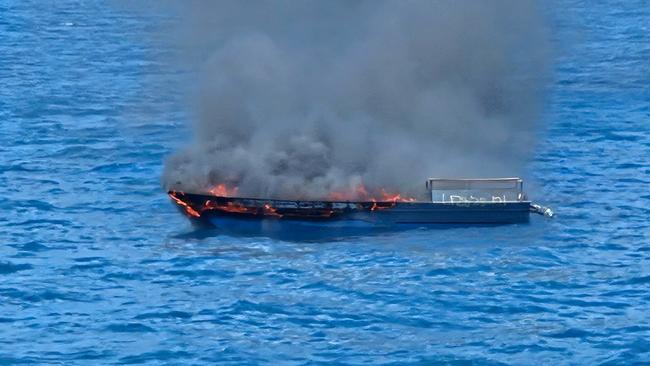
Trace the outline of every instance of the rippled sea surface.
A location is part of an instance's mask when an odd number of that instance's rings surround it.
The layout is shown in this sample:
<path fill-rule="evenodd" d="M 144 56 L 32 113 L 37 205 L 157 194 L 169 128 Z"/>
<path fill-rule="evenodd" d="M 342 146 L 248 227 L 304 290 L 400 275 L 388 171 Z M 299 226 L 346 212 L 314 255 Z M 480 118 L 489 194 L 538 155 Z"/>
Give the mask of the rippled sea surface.
<path fill-rule="evenodd" d="M 529 225 L 413 231 L 323 242 L 291 242 L 265 238 L 227 237 L 217 232 L 193 229 L 161 190 L 159 180 L 164 157 L 188 140 L 184 98 L 169 92 L 182 78 L 163 61 L 169 51 L 159 37 L 167 18 L 150 11 L 99 1 L 0 1 L 0 297 L 0 364 L 32 363 L 45 364 L 300 364 L 309 361 L 324 364 L 613 364 L 650 363 L 650 8 L 646 1 L 559 1 L 549 10 L 555 47 L 553 80 L 547 97 L 543 134 L 530 167 L 529 196 L 555 208 L 556 220 L 534 217 Z"/>

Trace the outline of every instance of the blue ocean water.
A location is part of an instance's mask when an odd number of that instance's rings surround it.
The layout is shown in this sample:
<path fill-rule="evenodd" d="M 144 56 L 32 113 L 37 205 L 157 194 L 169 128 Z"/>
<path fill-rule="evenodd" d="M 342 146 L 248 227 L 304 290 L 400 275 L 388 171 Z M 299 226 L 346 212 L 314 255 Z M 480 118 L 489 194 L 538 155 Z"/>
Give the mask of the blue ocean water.
<path fill-rule="evenodd" d="M 559 215 L 553 221 L 534 216 L 531 224 L 505 227 L 422 230 L 321 242 L 292 242 L 264 238 L 228 237 L 212 231 L 194 230 L 169 202 L 159 183 L 164 158 L 188 139 L 184 99 L 169 93 L 180 81 L 180 74 L 163 61 L 169 51 L 159 39 L 164 16 L 107 1 L 0 1 L 0 209 L 0 364 L 302 364 L 309 360 L 316 364 L 650 364 L 650 7 L 646 1 L 557 1 L 549 11 L 554 42 L 554 71 L 544 113 L 546 126 L 530 166 L 529 196 L 553 207 Z"/>

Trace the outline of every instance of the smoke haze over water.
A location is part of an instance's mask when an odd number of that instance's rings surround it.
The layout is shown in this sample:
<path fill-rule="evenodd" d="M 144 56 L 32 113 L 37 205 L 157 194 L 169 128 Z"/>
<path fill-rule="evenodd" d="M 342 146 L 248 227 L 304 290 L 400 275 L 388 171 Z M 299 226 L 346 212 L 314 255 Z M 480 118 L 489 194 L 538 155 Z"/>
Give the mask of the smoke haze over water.
<path fill-rule="evenodd" d="M 163 182 L 166 188 L 196 192 L 221 183 L 238 187 L 238 196 L 304 199 L 326 198 L 331 192 L 354 192 L 361 182 L 372 194 L 381 188 L 420 197 L 424 189 L 424 180 L 429 176 L 454 177 L 520 175 L 536 139 L 546 67 L 546 40 L 542 15 L 537 3 L 530 1 L 327 1 L 243 1 L 193 2 L 181 11 L 181 37 L 188 52 L 200 59 L 197 111 L 193 127 L 195 139 L 166 160 Z"/>

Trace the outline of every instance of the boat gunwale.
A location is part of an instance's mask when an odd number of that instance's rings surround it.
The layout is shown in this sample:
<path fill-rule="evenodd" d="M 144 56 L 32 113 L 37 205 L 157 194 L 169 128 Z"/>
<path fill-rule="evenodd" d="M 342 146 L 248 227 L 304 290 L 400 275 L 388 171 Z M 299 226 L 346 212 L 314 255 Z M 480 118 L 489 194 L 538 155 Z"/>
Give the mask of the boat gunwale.
<path fill-rule="evenodd" d="M 393 201 L 354 201 L 350 200 L 346 201 L 334 200 L 292 200 L 286 199 L 264 198 L 221 196 L 212 194 L 200 193 L 191 193 L 183 191 L 178 191 L 170 190 L 167 194 L 177 194 L 204 197 L 208 199 L 217 199 L 229 201 L 253 201 L 268 204 L 272 202 L 282 203 L 305 204 L 353 204 L 370 205 L 374 204 L 409 205 L 451 205 L 456 206 L 479 205 L 488 205 L 493 204 L 498 205 L 519 203 L 524 204 L 529 204 L 532 202 L 528 200 L 485 201 L 459 201 L 455 202 L 447 201 L 401 201 L 397 200 Z"/>

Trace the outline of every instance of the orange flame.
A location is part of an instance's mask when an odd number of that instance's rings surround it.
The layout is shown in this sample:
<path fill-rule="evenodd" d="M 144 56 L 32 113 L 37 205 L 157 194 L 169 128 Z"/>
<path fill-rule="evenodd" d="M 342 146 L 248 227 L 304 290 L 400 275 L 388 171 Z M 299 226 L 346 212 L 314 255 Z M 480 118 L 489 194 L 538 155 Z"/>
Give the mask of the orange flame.
<path fill-rule="evenodd" d="M 175 192 L 170 192 L 169 195 L 172 199 L 173 200 L 184 209 L 187 214 L 194 217 L 198 217 L 197 218 L 201 216 L 201 214 L 195 210 L 189 205 L 187 203 L 176 197 Z"/>
<path fill-rule="evenodd" d="M 404 197 L 399 193 L 389 193 L 383 188 L 379 189 L 379 194 L 376 196 L 370 194 L 363 184 L 359 184 L 352 192 L 333 192 L 328 195 L 328 199 L 334 201 L 349 201 L 353 200 L 370 201 L 374 203 L 372 210 L 376 209 L 376 202 L 413 202 L 417 201 L 414 197 Z"/>
<path fill-rule="evenodd" d="M 337 211 L 331 208 L 322 210 L 312 210 L 307 213 L 294 212 L 290 211 L 285 212 L 278 208 L 274 207 L 268 202 L 261 205 L 256 205 L 246 206 L 241 202 L 226 200 L 214 199 L 208 199 L 197 205 L 185 200 L 185 193 L 178 191 L 170 191 L 169 195 L 173 201 L 181 207 L 187 215 L 196 218 L 201 218 L 205 212 L 208 212 L 213 210 L 241 214 L 246 214 L 280 218 L 285 217 L 324 217 L 328 218 L 337 214 Z M 381 200 L 371 197 L 363 197 L 367 202 L 361 205 L 357 204 L 357 209 L 369 209 L 373 211 L 387 209 L 395 206 L 396 202 L 414 202 L 415 198 L 404 198 L 399 194 L 390 194 L 384 190 L 381 190 Z M 362 186 L 356 192 L 367 192 Z M 351 197 L 343 194 L 338 197 Z M 367 206 L 368 201 L 372 202 L 371 206 Z"/>
<path fill-rule="evenodd" d="M 216 196 L 227 197 L 237 196 L 238 187 L 228 188 L 225 184 L 221 183 L 221 184 L 216 185 L 208 190 L 208 192 Z"/>
<path fill-rule="evenodd" d="M 369 192 L 363 184 L 358 184 L 354 190 L 346 192 L 335 191 L 330 193 L 327 198 L 328 200 L 335 201 L 361 201 L 384 202 L 413 202 L 417 201 L 414 197 L 405 197 L 400 193 L 389 193 L 383 187 L 374 195 L 370 194 Z M 236 197 L 238 192 L 238 187 L 229 187 L 224 183 L 220 183 L 207 190 L 212 195 L 223 197 Z"/>
<path fill-rule="evenodd" d="M 409 197 L 402 197 L 400 193 L 396 194 L 386 192 L 382 187 L 381 192 L 381 198 L 383 201 L 398 202 L 415 202 L 416 200 L 415 198 Z"/>
<path fill-rule="evenodd" d="M 200 207 L 193 206 L 183 200 L 184 193 L 179 191 L 170 191 L 169 195 L 175 203 L 176 203 L 185 211 L 188 216 L 200 218 L 205 211 L 216 210 L 233 213 L 250 214 L 269 216 L 280 218 L 295 215 L 292 213 L 278 212 L 278 209 L 267 203 L 262 206 L 254 207 L 247 207 L 238 202 L 231 202 L 219 203 L 214 200 L 207 200 L 202 203 Z M 359 184 L 353 191 L 347 192 L 332 192 L 328 197 L 329 200 L 336 201 L 359 201 L 372 202 L 372 205 L 368 208 L 372 211 L 386 209 L 394 206 L 398 202 L 415 202 L 417 199 L 410 197 L 404 197 L 399 193 L 389 193 L 384 188 L 374 191 L 376 195 L 371 195 L 363 184 Z M 210 194 L 221 197 L 232 197 L 237 195 L 238 187 L 229 188 L 226 184 L 221 183 L 207 190 Z M 325 217 L 330 217 L 334 215 L 334 210 L 320 212 L 320 216 Z"/>
<path fill-rule="evenodd" d="M 278 213 L 276 208 L 273 207 L 268 203 L 263 206 L 264 208 L 264 214 L 270 216 L 282 217 L 283 215 Z"/>

